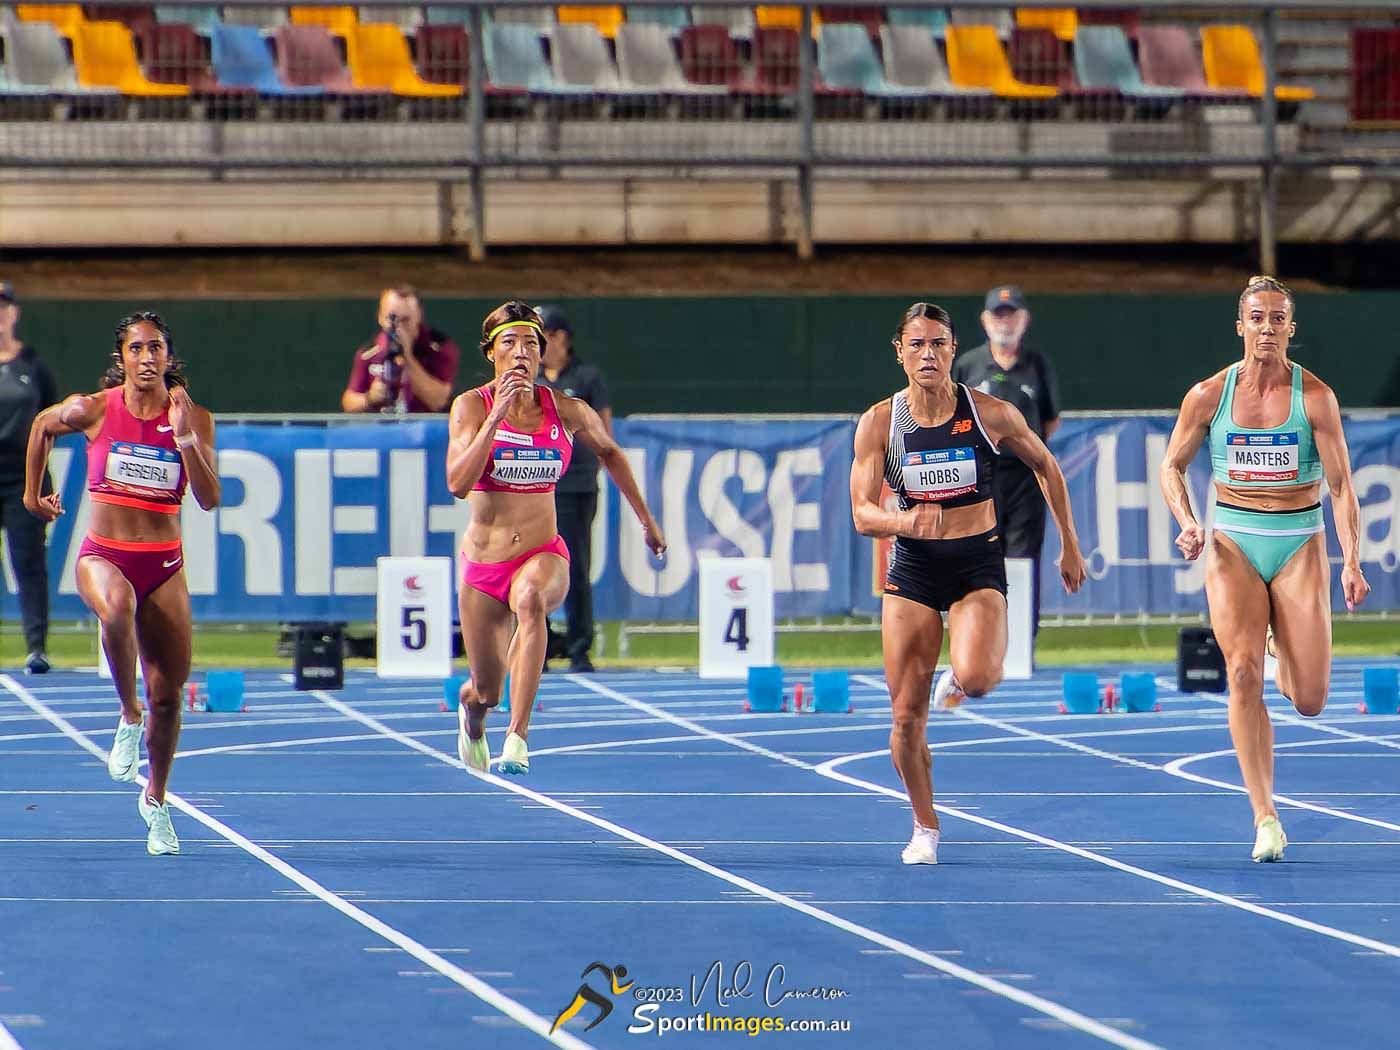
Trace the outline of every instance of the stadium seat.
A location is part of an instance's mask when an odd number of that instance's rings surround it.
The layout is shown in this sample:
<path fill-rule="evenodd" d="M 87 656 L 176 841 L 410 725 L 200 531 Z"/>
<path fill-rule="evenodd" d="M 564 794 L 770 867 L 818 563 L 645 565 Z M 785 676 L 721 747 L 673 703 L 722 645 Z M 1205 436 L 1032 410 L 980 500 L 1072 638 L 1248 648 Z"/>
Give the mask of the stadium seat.
<path fill-rule="evenodd" d="M 954 83 L 966 87 L 989 89 L 1000 97 L 1020 99 L 1055 98 L 1059 92 L 1054 86 L 1025 84 L 1014 77 L 995 28 L 991 26 L 949 25 L 947 32 L 948 68 Z"/>
<path fill-rule="evenodd" d="M 815 11 L 814 25 L 841 24 L 858 24 L 864 26 L 872 41 L 878 37 L 879 29 L 884 22 L 883 9 L 878 7 L 846 6 L 821 6 Z"/>
<path fill-rule="evenodd" d="M 1051 31 L 1062 42 L 1068 43 L 1074 40 L 1078 22 L 1078 16 L 1075 8 L 1017 8 L 1015 15 L 1016 27 L 1024 29 L 1043 28 Z"/>
<path fill-rule="evenodd" d="M 547 6 L 526 7 L 522 6 L 504 6 L 492 8 L 484 13 L 484 21 L 534 25 L 546 32 L 551 31 L 557 20 L 555 8 Z M 462 12 L 457 18 L 464 24 L 468 24 L 469 18 L 466 9 L 455 9 Z"/>
<path fill-rule="evenodd" d="M 723 86 L 735 91 L 740 88 L 742 77 L 742 64 L 737 45 L 727 29 L 719 25 L 702 24 L 683 27 L 680 37 L 680 56 L 683 75 L 689 84 L 700 86 Z"/>
<path fill-rule="evenodd" d="M 1142 98 L 1164 98 L 1181 97 L 1185 92 L 1179 87 L 1146 85 L 1134 60 L 1125 31 L 1119 25 L 1081 25 L 1075 39 L 1074 66 L 1079 83 L 1086 88 L 1114 88 L 1126 96 Z"/>
<path fill-rule="evenodd" d="M 52 24 L 63 35 L 71 37 L 77 28 L 86 21 L 81 4 L 19 4 L 15 9 L 19 19 L 25 22 L 46 22 Z"/>
<path fill-rule="evenodd" d="M 189 25 L 151 22 L 139 32 L 144 69 L 147 75 L 153 82 L 186 85 L 195 93 L 216 95 L 251 94 L 253 89 L 249 87 L 233 87 L 221 85 L 210 68 L 203 44 L 193 27 Z"/>
<path fill-rule="evenodd" d="M 773 28 L 760 25 L 755 27 L 752 45 L 752 79 L 747 88 L 759 94 L 785 94 L 797 92 L 799 65 L 799 31 L 790 27 Z"/>
<path fill-rule="evenodd" d="M 1008 39 L 1014 24 L 1014 14 L 1010 8 L 989 9 L 985 8 L 953 8 L 948 11 L 949 24 L 960 26 L 993 26 L 999 39 Z"/>
<path fill-rule="evenodd" d="M 17 22 L 6 29 L 6 68 L 7 90 L 24 93 L 72 93 L 82 91 L 59 30 L 51 23 L 43 21 Z"/>
<path fill-rule="evenodd" d="M 326 7 L 294 6 L 290 8 L 290 25 L 316 25 L 324 27 L 333 34 L 344 36 L 358 21 L 356 8 L 348 6 L 330 6 Z"/>
<path fill-rule="evenodd" d="M 367 5 L 358 7 L 357 12 L 359 24 L 394 24 L 407 34 L 413 31 L 423 22 L 423 8 L 416 5 Z"/>
<path fill-rule="evenodd" d="M 592 23 L 561 23 L 555 29 L 551 39 L 551 65 L 554 83 L 552 90 L 573 92 L 581 90 L 604 93 L 616 93 L 621 89 L 618 76 L 601 31 Z"/>
<path fill-rule="evenodd" d="M 677 93 L 703 93 L 707 91 L 724 91 L 723 87 L 706 89 L 689 85 L 671 45 L 670 27 L 659 24 L 643 24 L 630 21 L 619 28 L 616 44 L 618 69 L 622 88 L 629 91 Z"/>
<path fill-rule="evenodd" d="M 1105 25 L 1118 26 L 1130 39 L 1135 38 L 1140 21 L 1140 16 L 1137 8 L 1083 8 L 1078 10 L 1078 22 L 1080 27 L 1088 25 Z"/>
<path fill-rule="evenodd" d="M 125 95 L 143 97 L 180 97 L 189 95 L 190 87 L 180 84 L 166 84 L 151 82 L 140 69 L 131 31 L 121 22 L 85 22 L 76 27 L 72 38 L 74 61 L 79 84 L 83 86 L 113 88 Z"/>
<path fill-rule="evenodd" d="M 284 6 L 236 6 L 230 5 L 223 9 L 222 21 L 226 24 L 272 29 L 288 23 L 288 9 Z"/>
<path fill-rule="evenodd" d="M 882 54 L 886 81 L 896 88 L 917 89 L 927 94 L 991 96 L 992 92 L 984 88 L 971 88 L 954 85 L 949 77 L 944 60 L 932 33 L 924 25 L 891 23 L 881 27 Z"/>
<path fill-rule="evenodd" d="M 907 97 L 924 95 L 923 91 L 888 83 L 866 26 L 858 23 L 832 24 L 823 22 L 818 35 L 818 69 L 822 85 L 832 89 L 861 92 L 868 95 L 886 97 L 900 96 Z"/>
<path fill-rule="evenodd" d="M 470 40 L 467 32 L 461 25 L 423 25 L 417 28 L 416 38 L 417 69 L 422 78 L 430 83 L 453 84 L 466 88 L 470 83 Z"/>
<path fill-rule="evenodd" d="M 770 6 L 760 5 L 754 9 L 756 27 L 767 29 L 778 29 L 787 28 L 795 30 L 800 29 L 802 8 L 795 6 Z"/>
<path fill-rule="evenodd" d="M 1141 25 L 1138 34 L 1139 61 L 1143 79 L 1148 85 L 1176 87 L 1193 96 L 1205 98 L 1225 96 L 1238 97 L 1242 92 L 1219 92 L 1212 90 L 1206 82 L 1204 72 L 1190 35 L 1184 27 L 1171 25 Z"/>
<path fill-rule="evenodd" d="M 279 76 L 275 60 L 260 30 L 254 26 L 218 24 L 211 28 L 211 54 L 212 64 L 218 83 L 226 87 L 246 87 L 268 96 L 315 96 L 325 93 L 321 86 L 295 86 L 285 83 Z"/>
<path fill-rule="evenodd" d="M 534 25 L 509 23 L 493 23 L 485 28 L 484 53 L 489 81 L 495 86 L 536 91 L 550 91 L 554 87 L 552 74 L 545 59 L 538 30 Z"/>
<path fill-rule="evenodd" d="M 124 24 L 139 36 L 141 29 L 157 20 L 153 5 L 114 4 L 90 4 L 83 7 L 87 21 L 116 21 Z"/>
<path fill-rule="evenodd" d="M 1249 27 L 1241 25 L 1211 25 L 1201 27 L 1202 52 L 1207 85 L 1217 90 L 1241 90 L 1255 97 L 1262 96 L 1264 88 L 1264 70 L 1257 42 Z M 1275 98 L 1286 101 L 1306 101 L 1315 98 L 1312 88 L 1276 85 Z"/>
<path fill-rule="evenodd" d="M 279 77 L 283 82 L 293 86 L 319 86 L 328 92 L 338 94 L 358 94 L 366 92 L 356 86 L 343 62 L 330 30 L 324 25 L 290 24 L 279 27 L 274 37 L 277 47 L 277 65 Z"/>
<path fill-rule="evenodd" d="M 560 25 L 592 25 L 604 37 L 611 39 L 615 37 L 618 28 L 625 20 L 623 9 L 620 5 L 562 5 L 557 8 L 557 20 Z"/>
<path fill-rule="evenodd" d="M 460 86 L 426 82 L 413 66 L 407 41 L 401 29 L 395 24 L 379 23 L 366 25 L 361 24 L 350 27 L 346 35 L 348 60 L 352 81 L 357 88 L 390 92 L 401 97 L 426 98 L 461 97 L 462 90 Z"/>
<path fill-rule="evenodd" d="M 652 24 L 664 26 L 677 31 L 691 22 L 689 8 L 682 5 L 635 5 L 626 7 L 626 15 L 628 23 Z"/>
<path fill-rule="evenodd" d="M 1400 121 L 1400 29 L 1352 29 L 1351 43 L 1350 115 L 1354 121 Z"/>
<path fill-rule="evenodd" d="M 755 25 L 754 9 L 750 7 L 737 7 L 714 5 L 696 5 L 691 8 L 692 24 L 699 26 L 724 26 L 731 38 L 747 40 L 751 38 Z"/>
<path fill-rule="evenodd" d="M 199 33 L 208 35 L 214 25 L 220 22 L 220 8 L 213 6 L 179 5 L 155 5 L 155 15 L 157 23 L 180 24 L 190 25 Z"/>
<path fill-rule="evenodd" d="M 889 25 L 925 27 L 937 36 L 942 37 L 948 22 L 947 12 L 942 8 L 927 7 L 889 7 L 886 13 L 886 20 Z"/>

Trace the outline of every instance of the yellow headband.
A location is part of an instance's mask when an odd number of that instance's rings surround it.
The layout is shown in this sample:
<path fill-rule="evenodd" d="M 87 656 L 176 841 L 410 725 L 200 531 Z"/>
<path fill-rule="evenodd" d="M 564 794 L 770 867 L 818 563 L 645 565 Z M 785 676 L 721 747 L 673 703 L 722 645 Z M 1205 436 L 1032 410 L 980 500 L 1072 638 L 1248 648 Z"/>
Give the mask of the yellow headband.
<path fill-rule="evenodd" d="M 537 322 L 530 320 L 512 320 L 500 324 L 491 329 L 487 336 L 487 344 L 493 343 L 497 335 L 506 329 L 517 326 L 525 326 L 533 328 L 542 335 L 543 331 L 541 327 Z"/>

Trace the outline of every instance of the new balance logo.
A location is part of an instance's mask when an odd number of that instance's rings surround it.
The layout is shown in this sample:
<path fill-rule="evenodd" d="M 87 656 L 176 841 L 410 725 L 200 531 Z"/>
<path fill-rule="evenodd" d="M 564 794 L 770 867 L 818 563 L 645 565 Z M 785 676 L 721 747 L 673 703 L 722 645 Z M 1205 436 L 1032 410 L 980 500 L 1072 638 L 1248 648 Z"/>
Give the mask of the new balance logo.
<path fill-rule="evenodd" d="M 961 419 L 954 422 L 951 432 L 952 435 L 958 435 L 969 432 L 972 427 L 972 423 L 971 419 Z"/>

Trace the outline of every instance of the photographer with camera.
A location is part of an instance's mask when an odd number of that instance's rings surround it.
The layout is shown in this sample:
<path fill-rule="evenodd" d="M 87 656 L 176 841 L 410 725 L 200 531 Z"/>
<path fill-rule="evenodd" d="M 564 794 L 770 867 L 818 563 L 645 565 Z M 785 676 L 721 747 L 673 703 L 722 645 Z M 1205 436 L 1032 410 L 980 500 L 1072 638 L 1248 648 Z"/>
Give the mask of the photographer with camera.
<path fill-rule="evenodd" d="M 377 412 L 391 414 L 442 412 L 449 406 L 459 361 L 459 348 L 445 334 L 426 325 L 417 291 L 408 285 L 385 289 L 380 297 L 378 311 L 379 334 L 370 342 L 356 351 L 349 382 L 342 396 L 342 410 L 352 413 Z"/>

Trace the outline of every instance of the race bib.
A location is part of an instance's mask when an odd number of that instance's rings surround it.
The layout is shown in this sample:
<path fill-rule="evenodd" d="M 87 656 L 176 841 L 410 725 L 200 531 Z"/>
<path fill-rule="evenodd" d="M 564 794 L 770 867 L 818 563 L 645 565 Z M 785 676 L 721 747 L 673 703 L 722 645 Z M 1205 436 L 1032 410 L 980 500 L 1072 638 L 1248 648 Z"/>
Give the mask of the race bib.
<path fill-rule="evenodd" d="M 1284 482 L 1297 481 L 1299 474 L 1299 438 L 1297 433 L 1240 434 L 1226 432 L 1226 449 L 1228 480 L 1238 482 Z"/>
<path fill-rule="evenodd" d="M 495 448 L 493 452 L 491 480 L 501 485 L 541 485 L 558 483 L 563 471 L 562 450 L 555 448 Z"/>
<path fill-rule="evenodd" d="M 929 501 L 943 500 L 967 494 L 975 490 L 978 484 L 978 468 L 975 450 L 969 447 L 905 453 L 902 462 L 902 479 L 906 494 L 910 499 Z"/>
<path fill-rule="evenodd" d="M 178 453 L 169 449 L 124 442 L 113 442 L 107 454 L 105 476 L 107 481 L 123 486 L 168 492 L 177 490 L 181 481 L 182 463 Z"/>

